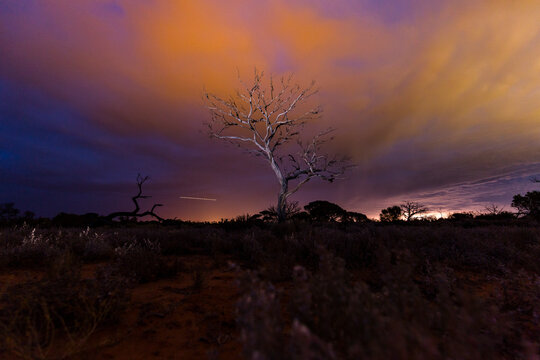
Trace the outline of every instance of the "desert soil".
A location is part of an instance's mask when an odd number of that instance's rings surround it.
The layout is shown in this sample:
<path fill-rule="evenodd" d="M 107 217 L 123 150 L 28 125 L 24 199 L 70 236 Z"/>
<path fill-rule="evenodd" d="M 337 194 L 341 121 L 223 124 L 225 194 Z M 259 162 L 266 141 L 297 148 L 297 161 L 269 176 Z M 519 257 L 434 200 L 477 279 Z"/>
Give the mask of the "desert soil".
<path fill-rule="evenodd" d="M 82 360 L 91 359 L 230 359 L 237 359 L 241 357 L 241 347 L 235 327 L 235 305 L 239 295 L 236 283 L 237 272 L 224 261 L 217 267 L 214 259 L 202 256 L 188 256 L 179 258 L 190 271 L 180 272 L 173 278 L 138 285 L 130 290 L 131 299 L 125 312 L 116 326 L 111 325 L 99 330 L 91 336 L 83 350 L 69 358 Z M 5 286 L 41 278 L 44 275 L 37 271 L 12 271 L 0 275 L 0 282 Z M 99 264 L 84 265 L 83 276 L 91 277 Z M 202 275 L 202 286 L 195 286 L 193 271 L 199 271 Z"/>

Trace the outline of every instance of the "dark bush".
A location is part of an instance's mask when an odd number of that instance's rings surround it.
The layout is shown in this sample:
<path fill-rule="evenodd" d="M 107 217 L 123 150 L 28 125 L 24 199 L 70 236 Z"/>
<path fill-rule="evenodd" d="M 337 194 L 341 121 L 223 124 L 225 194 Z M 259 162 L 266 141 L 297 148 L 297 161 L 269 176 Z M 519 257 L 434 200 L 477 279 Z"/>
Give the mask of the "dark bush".
<path fill-rule="evenodd" d="M 436 294 L 427 296 L 413 280 L 413 270 L 406 264 L 391 265 L 382 277 L 384 284 L 379 291 L 374 291 L 361 281 L 354 281 L 345 268 L 345 262 L 322 248 L 318 249 L 321 264 L 313 275 L 302 267 L 295 267 L 294 283 L 289 306 L 293 332 L 287 333 L 282 330 L 288 326 L 282 319 L 280 309 L 283 305 L 280 301 L 279 293 L 271 284 L 259 280 L 252 274 L 243 284 L 244 296 L 239 304 L 238 322 L 242 330 L 245 354 L 248 358 L 277 359 L 295 359 L 300 349 L 319 348 L 326 358 L 367 359 L 433 359 L 458 358 L 462 359 L 493 358 L 505 353 L 513 357 L 520 348 L 519 340 L 509 344 L 505 342 L 508 331 L 507 324 L 488 307 L 476 299 L 454 291 L 451 273 L 440 272 L 432 268 L 424 269 L 424 286 L 431 287 Z"/>
<path fill-rule="evenodd" d="M 176 261 L 172 264 L 168 264 L 161 254 L 159 243 L 146 239 L 144 240 L 127 243 L 122 246 L 115 249 L 116 257 L 115 261 L 112 266 L 115 272 L 124 277 L 135 281 L 139 283 L 144 283 L 174 276 L 180 267 L 180 263 Z"/>
<path fill-rule="evenodd" d="M 327 201 L 321 200 L 308 203 L 304 208 L 309 214 L 311 218 L 315 221 L 321 222 L 340 221 L 346 216 L 347 211 L 342 208 L 338 205 Z"/>

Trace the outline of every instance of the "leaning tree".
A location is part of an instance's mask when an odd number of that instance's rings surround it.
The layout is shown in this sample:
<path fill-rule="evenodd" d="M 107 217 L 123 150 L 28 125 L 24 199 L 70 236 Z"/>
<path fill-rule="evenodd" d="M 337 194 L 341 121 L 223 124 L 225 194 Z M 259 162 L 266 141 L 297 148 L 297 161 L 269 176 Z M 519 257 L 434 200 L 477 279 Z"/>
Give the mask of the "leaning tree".
<path fill-rule="evenodd" d="M 285 220 L 287 199 L 312 178 L 319 178 L 333 183 L 350 166 L 346 158 L 327 154 L 322 149 L 324 143 L 330 140 L 331 129 L 320 132 L 307 141 L 299 136 L 305 124 L 319 117 L 321 112 L 320 106 L 310 107 L 307 100 L 317 92 L 314 81 L 308 87 L 303 87 L 293 81 L 292 75 L 280 77 L 276 82 L 271 75 L 267 80 L 262 72 L 255 70 L 252 83 L 246 84 L 240 80 L 242 87 L 227 99 L 205 91 L 204 100 L 211 113 L 211 119 L 207 124 L 211 137 L 228 141 L 242 147 L 248 152 L 261 157 L 267 162 L 273 171 L 280 185 L 276 209 L 279 221 Z M 296 150 L 292 148 L 296 144 Z"/>

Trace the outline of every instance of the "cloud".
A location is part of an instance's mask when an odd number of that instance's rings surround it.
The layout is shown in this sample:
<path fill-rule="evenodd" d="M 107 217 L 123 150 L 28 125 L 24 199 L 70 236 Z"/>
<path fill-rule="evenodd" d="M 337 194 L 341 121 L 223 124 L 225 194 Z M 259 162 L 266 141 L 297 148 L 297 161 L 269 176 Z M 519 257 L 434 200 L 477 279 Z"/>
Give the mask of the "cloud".
<path fill-rule="evenodd" d="M 247 78 L 255 65 L 270 72 L 294 71 L 301 83 L 316 79 L 322 91 L 317 98 L 325 108 L 324 123 L 338 128 L 336 148 L 348 150 L 360 167 L 337 187 L 312 185 L 298 198 L 325 197 L 362 210 L 370 197 L 380 204 L 402 194 L 420 194 L 426 189 L 441 189 L 496 175 L 510 166 L 528 168 L 540 156 L 540 27 L 540 4 L 534 1 L 398 1 L 392 8 L 377 1 L 342 0 L 334 2 L 297 0 L 293 1 L 202 0 L 198 1 L 105 1 L 101 0 L 59 1 L 6 0 L 0 6 L 0 47 L 4 50 L 0 62 L 0 77 L 18 89 L 2 112 L 12 118 L 39 123 L 78 149 L 78 162 L 108 163 L 106 172 L 124 159 L 152 168 L 161 176 L 172 178 L 193 174 L 194 181 L 212 190 L 224 186 L 208 168 L 211 163 L 234 185 L 259 176 L 265 179 L 257 184 L 265 195 L 264 205 L 273 199 L 274 180 L 255 159 L 244 158 L 246 163 L 234 164 L 243 155 L 208 141 L 201 132 L 201 123 L 208 116 L 200 100 L 203 86 L 222 95 L 236 88 L 236 68 Z M 24 105 L 42 109 L 33 102 L 37 94 L 70 114 L 42 118 L 38 113 L 13 115 L 13 109 Z M 261 203 L 254 190 L 237 202 L 252 210 Z M 43 148 L 52 161 L 48 166 L 62 172 L 63 155 Z M 225 215 L 229 202 L 216 212 Z M 470 206 L 475 200 L 474 196 L 462 201 Z M 511 193 L 512 183 L 500 188 Z M 237 186 L 226 186 L 229 191 L 241 191 Z M 43 146 L 59 146 L 52 139 Z M 80 148 L 95 153 L 85 155 Z"/>

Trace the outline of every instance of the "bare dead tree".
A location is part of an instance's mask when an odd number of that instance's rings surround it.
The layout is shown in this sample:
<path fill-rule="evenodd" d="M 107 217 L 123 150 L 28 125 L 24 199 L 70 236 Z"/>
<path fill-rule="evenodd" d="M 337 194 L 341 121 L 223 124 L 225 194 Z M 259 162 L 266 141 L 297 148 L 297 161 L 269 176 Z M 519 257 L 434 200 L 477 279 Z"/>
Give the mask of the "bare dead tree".
<path fill-rule="evenodd" d="M 403 215 L 404 216 L 406 221 L 410 221 L 412 220 L 414 216 L 425 213 L 429 210 L 422 204 L 417 202 L 409 201 L 405 201 L 404 203 L 400 205 Z"/>
<path fill-rule="evenodd" d="M 138 189 L 138 193 L 131 198 L 135 206 L 135 210 L 128 212 L 115 212 L 110 214 L 106 216 L 107 219 L 112 220 L 118 217 L 135 217 L 139 218 L 147 216 L 151 216 L 155 218 L 160 221 L 165 220 L 159 216 L 155 213 L 155 209 L 164 205 L 158 203 L 153 205 L 151 209 L 144 212 L 140 212 L 141 209 L 138 200 L 141 199 L 146 199 L 152 196 L 142 195 L 142 187 L 145 182 L 151 178 L 148 176 L 141 176 L 141 174 L 138 174 L 136 180 Z"/>
<path fill-rule="evenodd" d="M 271 75 L 268 81 L 264 81 L 264 73 L 255 69 L 253 80 L 248 86 L 239 79 L 243 87 L 226 100 L 205 91 L 204 102 L 211 113 L 211 121 L 207 123 L 211 137 L 231 142 L 245 149 L 250 153 L 265 159 L 273 171 L 280 185 L 276 209 L 279 221 L 285 220 L 287 199 L 312 178 L 319 178 L 328 182 L 332 182 L 340 177 L 350 165 L 346 157 L 331 156 L 322 151 L 323 144 L 332 139 L 329 135 L 333 130 L 329 129 L 319 133 L 305 143 L 300 137 L 300 133 L 306 123 L 319 117 L 321 112 L 320 106 L 300 110 L 309 98 L 317 92 L 314 81 L 308 87 L 303 87 L 293 82 L 292 75 L 282 77 L 276 82 Z M 293 151 L 290 145 L 296 143 L 298 151 Z"/>
<path fill-rule="evenodd" d="M 504 212 L 504 207 L 502 207 L 492 203 L 492 204 L 489 205 L 484 207 L 485 210 L 487 215 L 497 216 Z"/>

